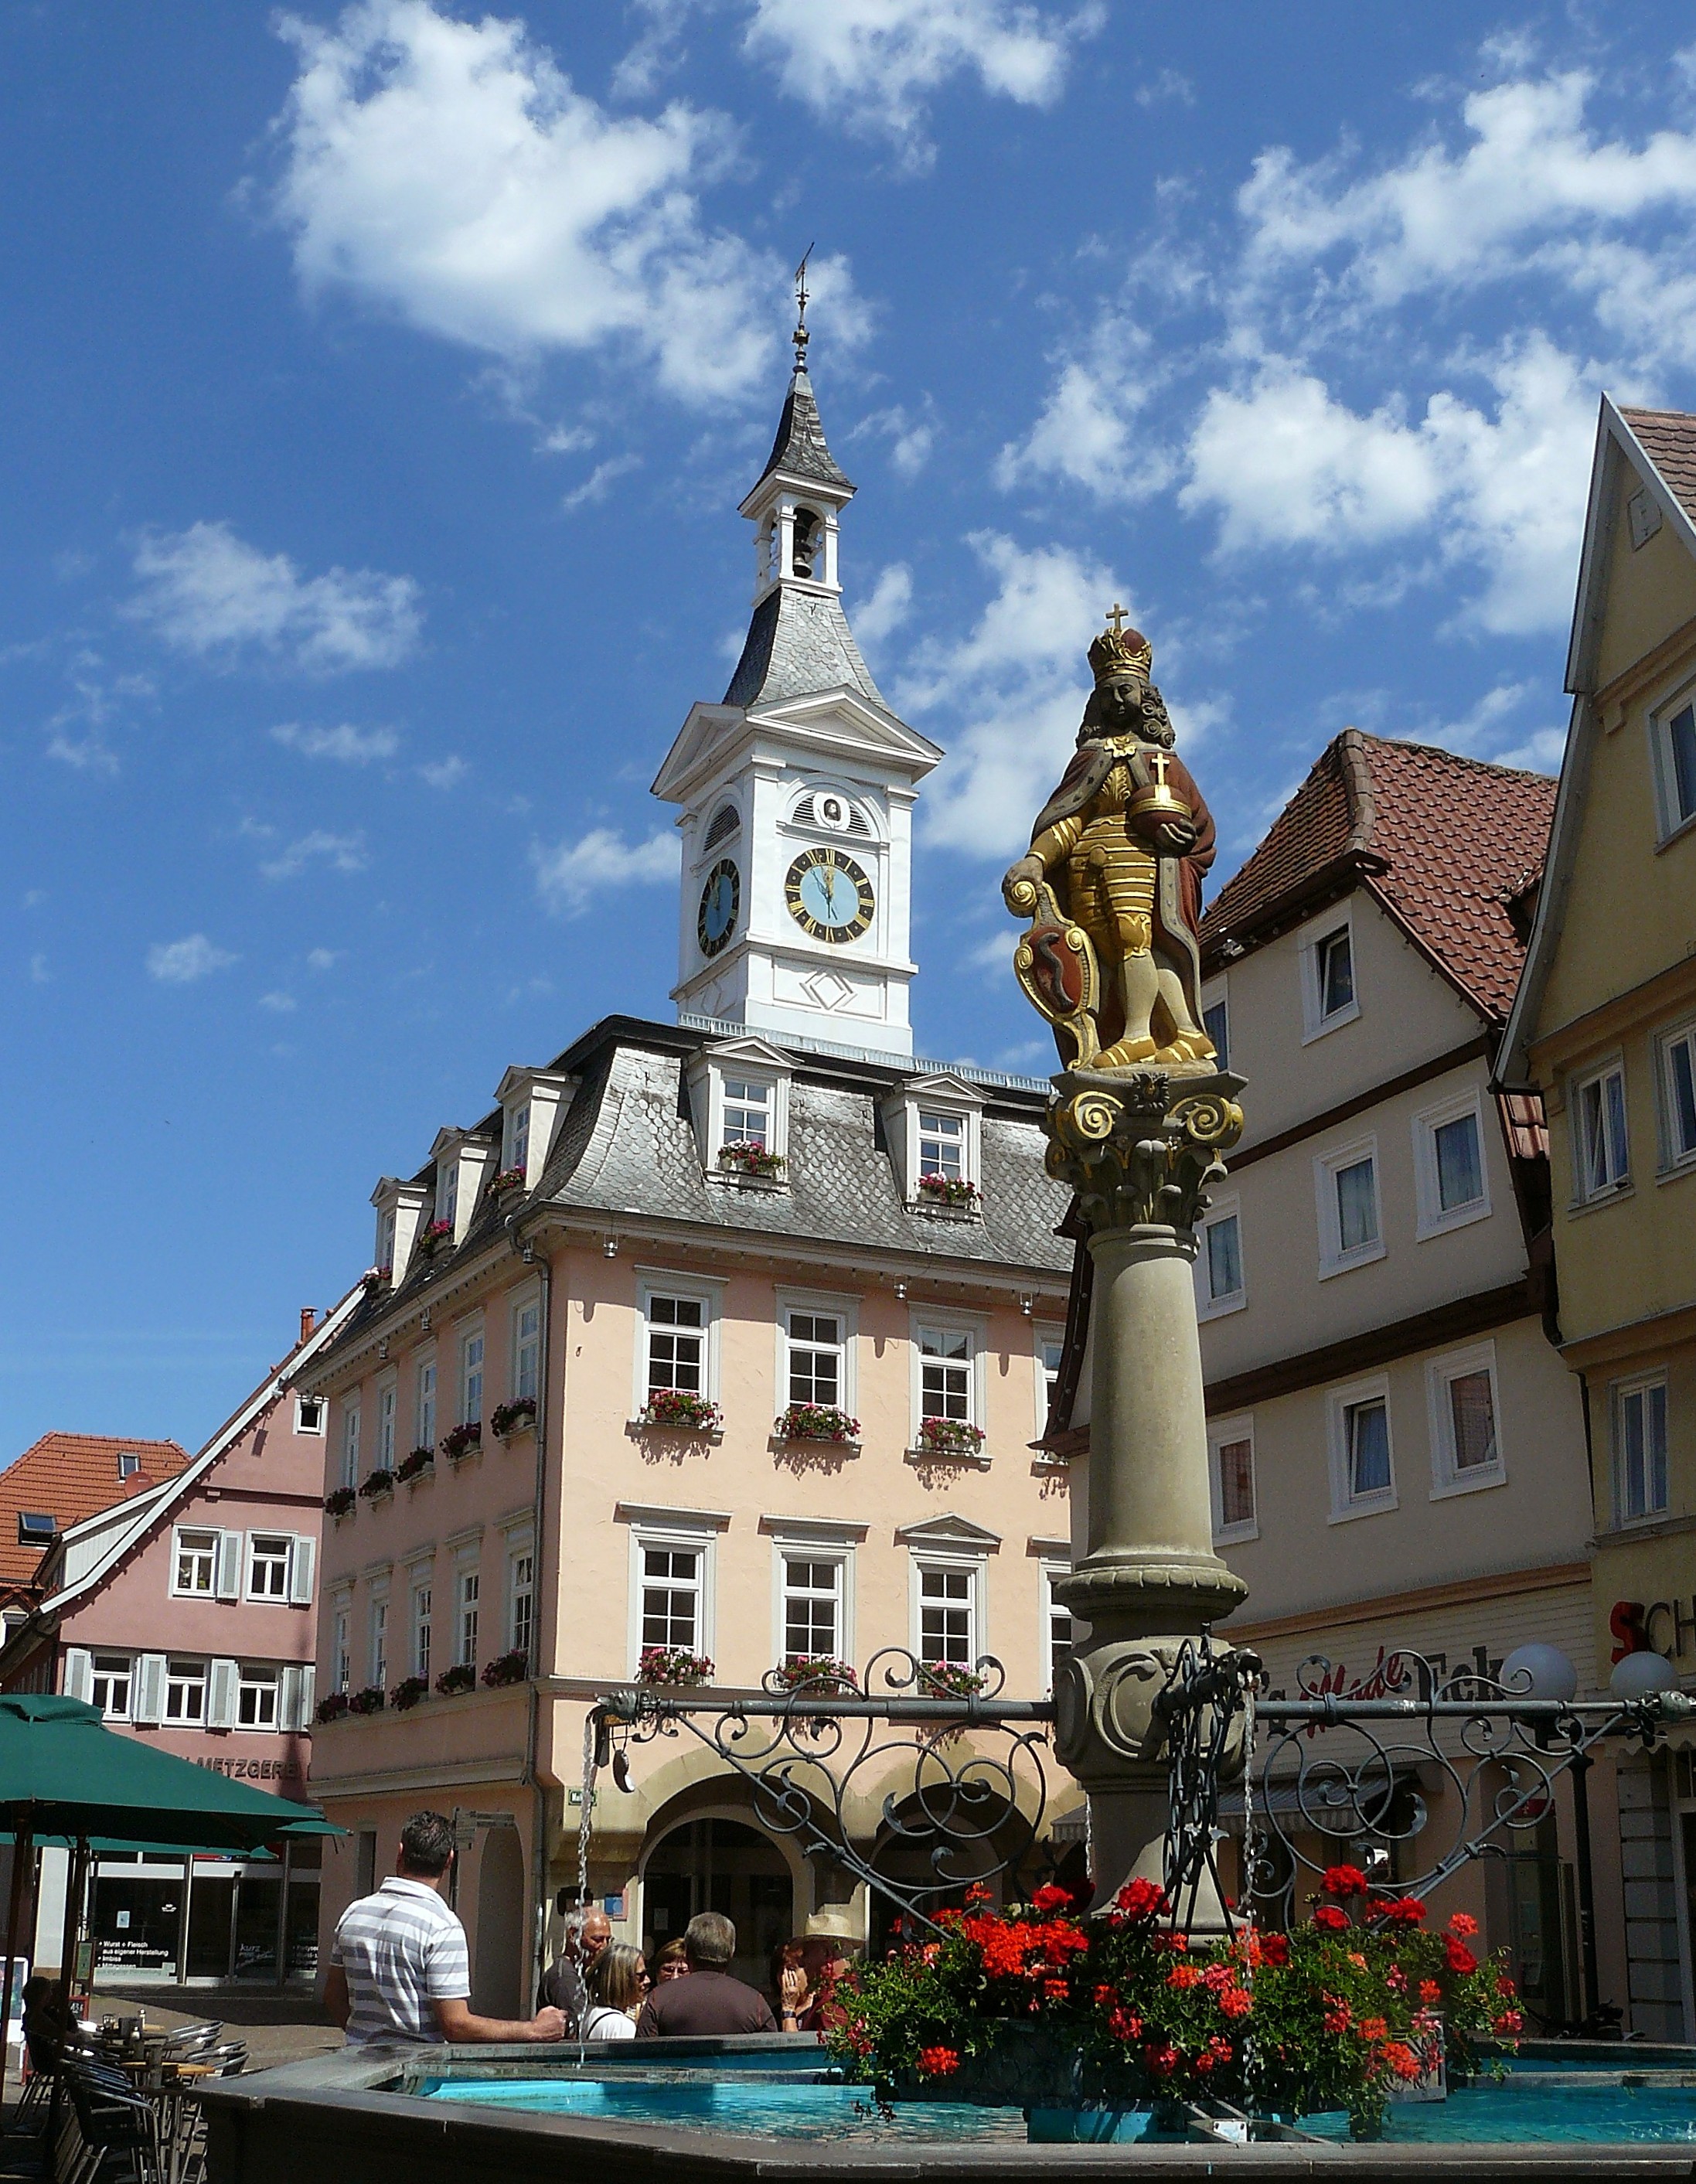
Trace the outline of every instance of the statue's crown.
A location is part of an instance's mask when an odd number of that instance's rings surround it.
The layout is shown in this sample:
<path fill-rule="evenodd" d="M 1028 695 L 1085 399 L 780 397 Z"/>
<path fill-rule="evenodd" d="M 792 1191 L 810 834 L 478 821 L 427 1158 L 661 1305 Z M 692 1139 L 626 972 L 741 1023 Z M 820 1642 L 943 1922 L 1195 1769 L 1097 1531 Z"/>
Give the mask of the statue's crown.
<path fill-rule="evenodd" d="M 1097 685 L 1115 675 L 1129 671 L 1147 677 L 1152 664 L 1152 645 L 1136 628 L 1127 626 L 1118 629 L 1106 628 L 1091 643 L 1087 656 Z"/>

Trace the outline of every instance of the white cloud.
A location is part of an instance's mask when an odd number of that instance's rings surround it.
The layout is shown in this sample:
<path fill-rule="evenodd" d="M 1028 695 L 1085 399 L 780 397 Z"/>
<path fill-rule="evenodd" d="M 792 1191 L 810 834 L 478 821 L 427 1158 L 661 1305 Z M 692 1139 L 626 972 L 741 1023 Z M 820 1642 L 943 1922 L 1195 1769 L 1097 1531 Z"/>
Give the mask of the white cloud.
<path fill-rule="evenodd" d="M 1321 379 L 1285 359 L 1267 359 L 1241 389 L 1215 388 L 1206 398 L 1189 441 L 1189 478 L 1179 498 L 1186 510 L 1217 511 L 1226 552 L 1295 544 L 1332 554 L 1410 538 L 1432 543 L 1446 562 L 1468 564 L 1482 579 L 1466 616 L 1495 635 L 1558 628 L 1568 618 L 1593 431 L 1594 380 L 1539 332 L 1481 365 L 1496 397 L 1493 415 L 1443 389 L 1429 397 L 1422 416 L 1410 423 L 1393 400 L 1363 415 L 1337 399 Z"/>
<path fill-rule="evenodd" d="M 297 876 L 310 864 L 322 861 L 336 872 L 352 874 L 364 869 L 368 861 L 364 832 L 339 834 L 315 828 L 288 845 L 275 858 L 260 864 L 260 872 L 267 879 L 276 880 Z"/>
<path fill-rule="evenodd" d="M 214 946 L 204 933 L 197 933 L 170 944 L 155 944 L 147 950 L 145 966 L 150 976 L 158 982 L 178 984 L 192 983 L 239 961 L 235 954 Z"/>
<path fill-rule="evenodd" d="M 696 404 L 740 393 L 767 367 L 773 344 L 766 303 L 782 272 L 779 262 L 703 224 L 697 192 L 731 167 L 739 148 L 730 122 L 676 100 L 655 118 L 614 115 L 577 90 L 518 20 L 459 20 L 421 0 L 366 0 L 327 29 L 291 17 L 283 28 L 298 53 L 298 71 L 279 125 L 286 158 L 275 208 L 293 238 L 296 270 L 309 291 L 339 286 L 434 334 L 520 362 L 549 350 L 624 349 L 648 358 L 672 395 Z"/>
<path fill-rule="evenodd" d="M 334 567 L 319 577 L 303 577 L 287 554 L 267 555 L 240 539 L 226 521 L 198 521 L 180 532 L 147 533 L 136 549 L 133 567 L 142 585 L 123 610 L 173 647 L 200 656 L 231 656 L 250 647 L 307 671 L 326 673 L 395 666 L 414 649 L 422 624 L 416 583 L 409 577 Z"/>
<path fill-rule="evenodd" d="M 419 767 L 420 777 L 431 788 L 444 792 L 455 787 L 470 772 L 469 764 L 460 755 L 450 754 L 440 760 L 425 762 Z"/>
<path fill-rule="evenodd" d="M 642 459 L 632 453 L 605 460 L 598 465 L 583 482 L 563 497 L 561 508 L 569 512 L 584 505 L 597 504 L 603 499 L 611 484 L 619 477 L 642 466 Z"/>
<path fill-rule="evenodd" d="M 318 946 L 308 952 L 306 961 L 309 967 L 317 972 L 325 972 L 332 968 L 346 952 Z"/>
<path fill-rule="evenodd" d="M 29 962 L 29 973 L 31 982 L 37 984 L 44 984 L 52 981 L 52 973 L 47 955 L 38 952 L 31 956 Z"/>
<path fill-rule="evenodd" d="M 876 649 L 906 620 L 911 609 L 913 589 L 910 571 L 905 564 L 897 562 L 881 571 L 870 596 L 853 610 L 852 625 L 857 638 Z"/>
<path fill-rule="evenodd" d="M 1137 104 L 1147 109 L 1169 99 L 1193 108 L 1196 102 L 1194 86 L 1190 79 L 1171 67 L 1165 67 L 1153 78 L 1141 84 L 1134 94 Z"/>
<path fill-rule="evenodd" d="M 1000 534 L 981 533 L 970 541 L 998 588 L 973 627 L 954 644 L 932 644 L 921 650 L 898 694 L 909 718 L 939 711 L 954 715 L 962 725 L 946 738 L 948 752 L 927 802 L 929 838 L 986 858 L 1015 854 L 1025 845 L 1032 816 L 1049 794 L 1070 754 L 1090 685 L 1086 652 L 1109 603 L 1126 595 L 1105 566 L 1065 547 L 1021 549 Z"/>
<path fill-rule="evenodd" d="M 271 738 L 307 757 L 330 759 L 343 764 L 363 765 L 393 756 L 400 746 L 398 734 L 391 728 L 363 729 L 348 723 L 331 727 L 311 727 L 286 722 L 270 730 Z"/>
<path fill-rule="evenodd" d="M 1135 421 L 1157 388 L 1158 376 L 1147 362 L 1154 344 L 1147 331 L 1109 311 L 1099 322 L 1083 355 L 1065 355 L 1045 407 L 1024 441 L 1004 445 L 994 469 L 995 482 L 1005 490 L 1039 479 L 1067 479 L 1100 497 L 1144 499 L 1170 482 L 1175 465 L 1160 433 L 1135 431 Z"/>
<path fill-rule="evenodd" d="M 679 870 L 680 846 L 675 832 L 658 832 L 639 844 L 631 844 L 614 828 L 593 829 L 574 844 L 561 844 L 551 849 L 532 844 L 531 858 L 539 894 L 546 907 L 570 916 L 581 913 L 598 891 L 620 885 L 676 883 Z"/>
<path fill-rule="evenodd" d="M 1065 14 L 1013 0 L 756 0 L 744 43 L 750 55 L 774 65 L 784 91 L 859 133 L 885 135 L 897 142 L 909 167 L 926 166 L 934 154 L 923 131 L 927 99 L 949 80 L 962 74 L 975 76 L 983 90 L 1029 106 L 1049 107 L 1061 94 L 1073 45 L 1101 28 L 1106 13 L 1099 4 L 1080 6 Z"/>
<path fill-rule="evenodd" d="M 915 418 L 904 405 L 896 404 L 865 416 L 854 430 L 851 439 L 871 434 L 888 440 L 890 463 L 899 476 L 909 480 L 919 475 L 929 460 L 934 441 L 934 426 L 927 417 Z"/>
<path fill-rule="evenodd" d="M 259 1006 L 275 1013 L 286 1013 L 294 1011 L 297 1006 L 295 998 L 286 991 L 278 990 L 266 993 L 260 997 Z"/>

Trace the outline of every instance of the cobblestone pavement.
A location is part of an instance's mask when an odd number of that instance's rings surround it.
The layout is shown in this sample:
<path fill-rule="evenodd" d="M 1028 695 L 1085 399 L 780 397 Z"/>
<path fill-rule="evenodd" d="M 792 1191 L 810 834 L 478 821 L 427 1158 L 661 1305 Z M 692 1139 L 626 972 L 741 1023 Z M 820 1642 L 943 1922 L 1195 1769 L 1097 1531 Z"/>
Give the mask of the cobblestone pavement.
<path fill-rule="evenodd" d="M 329 2022 L 314 1993 L 304 1992 L 222 1987 L 186 1988 L 156 1985 L 108 1986 L 102 1982 L 95 1990 L 92 2015 L 96 2019 L 142 2011 L 149 2025 L 175 2025 L 217 2019 L 223 2022 L 225 2038 L 242 2038 L 249 2047 L 249 2070 L 259 2070 L 340 2048 L 343 2034 Z"/>

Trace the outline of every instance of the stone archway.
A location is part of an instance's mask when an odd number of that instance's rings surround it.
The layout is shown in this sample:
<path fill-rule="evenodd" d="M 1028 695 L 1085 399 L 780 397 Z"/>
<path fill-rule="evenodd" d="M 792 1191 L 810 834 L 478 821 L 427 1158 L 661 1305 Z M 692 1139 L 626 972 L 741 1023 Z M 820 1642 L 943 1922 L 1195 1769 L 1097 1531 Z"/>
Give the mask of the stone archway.
<path fill-rule="evenodd" d="M 702 1911 L 717 1911 L 731 1919 L 738 1938 L 733 1974 L 764 1992 L 770 1989 L 771 1952 L 797 1930 L 794 1879 L 789 1858 L 776 1841 L 747 1819 L 714 1814 L 683 1819 L 653 1833 L 642 1862 L 642 1945 L 648 1953 L 681 1936 L 691 1917 Z"/>
<path fill-rule="evenodd" d="M 487 1831 L 478 1864 L 471 2007 L 476 2013 L 509 2020 L 525 2014 L 523 1987 L 525 1958 L 525 1875 L 522 1848 L 516 1828 L 498 1825 Z"/>

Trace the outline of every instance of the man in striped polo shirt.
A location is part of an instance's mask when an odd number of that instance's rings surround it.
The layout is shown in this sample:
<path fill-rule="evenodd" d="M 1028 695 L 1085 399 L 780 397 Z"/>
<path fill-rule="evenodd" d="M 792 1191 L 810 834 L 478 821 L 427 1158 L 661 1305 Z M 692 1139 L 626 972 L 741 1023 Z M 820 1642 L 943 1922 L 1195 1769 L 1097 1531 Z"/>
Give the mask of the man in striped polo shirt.
<path fill-rule="evenodd" d="M 342 1913 L 332 1945 L 324 1997 L 328 2014 L 344 2028 L 348 2044 L 389 2041 L 486 2042 L 553 2042 L 564 2038 L 565 2022 L 559 2009 L 544 2007 L 533 2020 L 508 2021 L 477 2016 L 470 2010 L 469 1959 L 464 1929 L 441 1895 L 454 1856 L 451 1823 L 438 1813 L 414 1814 L 401 1832 L 397 1873 L 374 1893 L 354 1902 Z"/>

